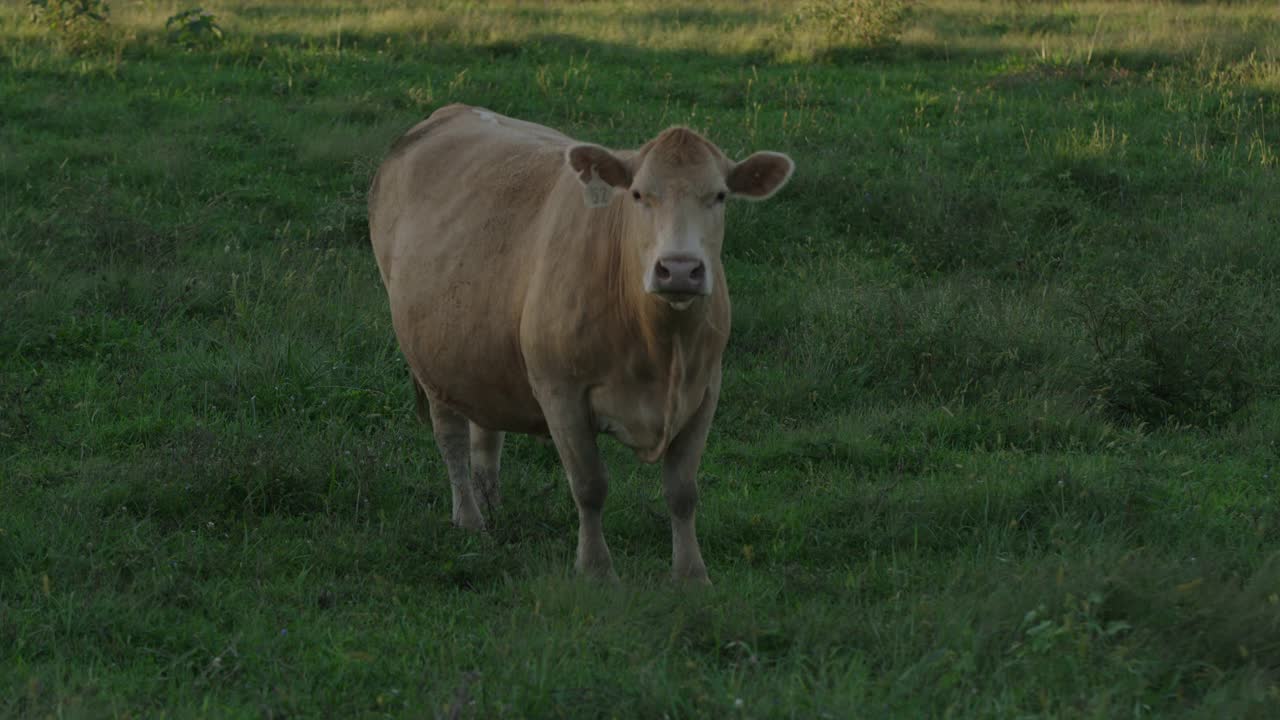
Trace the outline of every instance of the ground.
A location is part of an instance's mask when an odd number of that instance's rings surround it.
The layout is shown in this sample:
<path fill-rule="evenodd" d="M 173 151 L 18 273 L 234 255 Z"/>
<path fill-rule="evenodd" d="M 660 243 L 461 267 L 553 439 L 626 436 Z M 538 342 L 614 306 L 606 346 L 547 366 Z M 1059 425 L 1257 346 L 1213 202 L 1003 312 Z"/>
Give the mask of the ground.
<path fill-rule="evenodd" d="M 980 717 L 1268 717 L 1280 701 L 1280 242 L 1280 10 L 1273 4 L 919 1 L 893 43 L 848 46 L 779 2 L 367 3 L 230 1 L 208 6 L 224 35 L 166 33 L 164 20 L 187 7 L 165 2 L 113 2 L 108 25 L 62 31 L 29 22 L 25 5 L 0 7 L 0 610 L 0 715 L 16 717 Z M 483 105 L 613 147 L 636 146 L 672 123 L 699 128 L 737 158 L 762 148 L 791 153 L 799 166 L 792 184 L 767 204 L 730 206 L 725 255 L 735 314 L 721 405 L 701 473 L 700 539 L 715 587 L 700 592 L 667 585 L 671 542 L 657 472 L 606 441 L 614 478 L 604 520 L 621 585 L 581 583 L 571 575 L 576 515 L 552 448 L 512 437 L 504 461 L 506 505 L 483 536 L 451 529 L 446 474 L 414 406 L 367 237 L 364 196 L 375 165 L 398 134 L 445 102 Z"/>

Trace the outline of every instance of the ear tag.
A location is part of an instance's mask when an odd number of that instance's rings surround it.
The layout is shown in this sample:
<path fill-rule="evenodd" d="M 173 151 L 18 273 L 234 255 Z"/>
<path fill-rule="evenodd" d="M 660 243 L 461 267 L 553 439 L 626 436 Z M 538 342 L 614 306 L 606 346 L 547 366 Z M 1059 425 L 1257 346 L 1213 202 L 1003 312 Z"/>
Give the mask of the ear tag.
<path fill-rule="evenodd" d="M 591 178 L 584 186 L 584 195 L 585 203 L 588 208 L 596 208 L 607 207 L 611 201 L 614 189 L 613 187 L 601 179 L 594 165 L 590 168 Z"/>

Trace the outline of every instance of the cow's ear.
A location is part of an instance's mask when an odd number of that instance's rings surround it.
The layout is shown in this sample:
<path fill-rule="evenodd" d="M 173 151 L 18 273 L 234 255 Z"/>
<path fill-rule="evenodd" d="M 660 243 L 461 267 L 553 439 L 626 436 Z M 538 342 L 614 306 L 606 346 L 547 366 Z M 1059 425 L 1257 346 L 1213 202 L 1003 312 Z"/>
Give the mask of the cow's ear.
<path fill-rule="evenodd" d="M 625 188 L 630 186 L 632 178 L 631 171 L 625 162 L 603 147 L 590 144 L 580 144 L 569 147 L 566 153 L 566 161 L 584 187 L 584 197 L 588 207 L 603 207 L 609 204 L 615 188 Z"/>
<path fill-rule="evenodd" d="M 788 182 L 794 170 L 794 163 L 789 156 L 776 152 L 762 151 L 753 154 L 735 165 L 729 173 L 726 181 L 729 188 L 735 196 L 755 201 L 763 200 L 772 196 Z"/>

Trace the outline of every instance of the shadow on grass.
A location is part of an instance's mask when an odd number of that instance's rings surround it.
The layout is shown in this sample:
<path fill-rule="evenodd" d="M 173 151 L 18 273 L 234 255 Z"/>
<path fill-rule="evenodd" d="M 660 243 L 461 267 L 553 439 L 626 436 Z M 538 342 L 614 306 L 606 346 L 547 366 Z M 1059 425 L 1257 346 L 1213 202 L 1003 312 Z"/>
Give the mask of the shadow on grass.
<path fill-rule="evenodd" d="M 659 50 L 623 43 L 610 42 L 558 31 L 538 31 L 522 37 L 479 39 L 484 35 L 448 19 L 399 32 L 342 29 L 340 46 L 337 31 L 321 34 L 298 32 L 263 32 L 232 34 L 222 43 L 187 56 L 215 55 L 229 60 L 260 61 L 282 50 L 333 51 L 337 57 L 339 46 L 359 54 L 362 48 L 377 49 L 387 60 L 400 59 L 451 61 L 486 59 L 538 59 L 545 62 L 576 56 L 643 67 L 662 66 L 675 59 L 685 63 L 714 60 L 802 69 L 816 66 L 841 67 L 911 65 L 921 63 L 967 66 L 977 63 L 998 63 L 1020 58 L 1032 63 L 1039 59 L 1031 49 L 991 47 L 955 47 L 944 38 L 931 42 L 907 41 L 876 46 L 832 46 L 816 50 L 811 56 L 785 57 L 794 54 L 783 40 L 763 35 L 751 51 L 732 51 L 698 47 Z M 1153 46 L 1114 50 L 1103 47 L 1091 52 L 1088 62 L 1064 62 L 1069 65 L 1118 68 L 1134 72 L 1188 64 L 1202 54 L 1202 48 L 1168 50 Z M 658 10 L 625 15 L 631 20 L 660 27 L 690 25 L 705 27 L 708 32 L 761 19 L 749 12 L 720 13 L 710 10 Z M 162 29 L 140 29 L 123 46 L 124 59 L 154 59 L 181 51 Z M 1246 60 L 1256 47 L 1242 40 L 1219 48 L 1222 61 Z M 537 23 L 560 14 L 524 8 L 516 14 Z M 331 10 L 310 9 L 316 17 L 337 17 Z M 270 9 L 253 10 L 254 16 L 271 17 Z"/>

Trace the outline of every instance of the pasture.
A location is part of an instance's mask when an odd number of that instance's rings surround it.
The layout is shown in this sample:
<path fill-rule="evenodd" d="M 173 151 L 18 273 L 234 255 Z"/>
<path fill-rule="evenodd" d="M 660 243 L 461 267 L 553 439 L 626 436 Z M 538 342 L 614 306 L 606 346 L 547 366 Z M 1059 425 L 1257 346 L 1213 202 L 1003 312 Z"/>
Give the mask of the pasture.
<path fill-rule="evenodd" d="M 1280 10 L 1274 2 L 920 1 L 893 43 L 872 46 L 833 39 L 785 2 L 317 2 L 227 0 L 209 5 L 224 36 L 171 36 L 164 21 L 187 6 L 163 0 L 116 0 L 108 23 L 75 37 L 29 22 L 25 2 L 0 5 L 0 717 L 85 717 L 1272 717 L 1280 699 Z M 419 424 L 368 239 L 364 196 L 377 163 L 400 132 L 449 101 L 480 105 L 613 147 L 635 147 L 670 124 L 698 128 L 736 159 L 762 148 L 790 153 L 798 167 L 790 186 L 768 203 L 730 206 L 724 256 L 735 309 L 722 398 L 700 475 L 699 537 L 714 587 L 696 592 L 669 585 L 670 533 L 657 470 L 604 439 L 613 478 L 604 521 L 621 585 L 602 587 L 571 575 L 577 516 L 553 447 L 511 435 L 503 461 L 505 505 L 483 536 L 450 527 L 448 481 L 427 429 Z"/>

